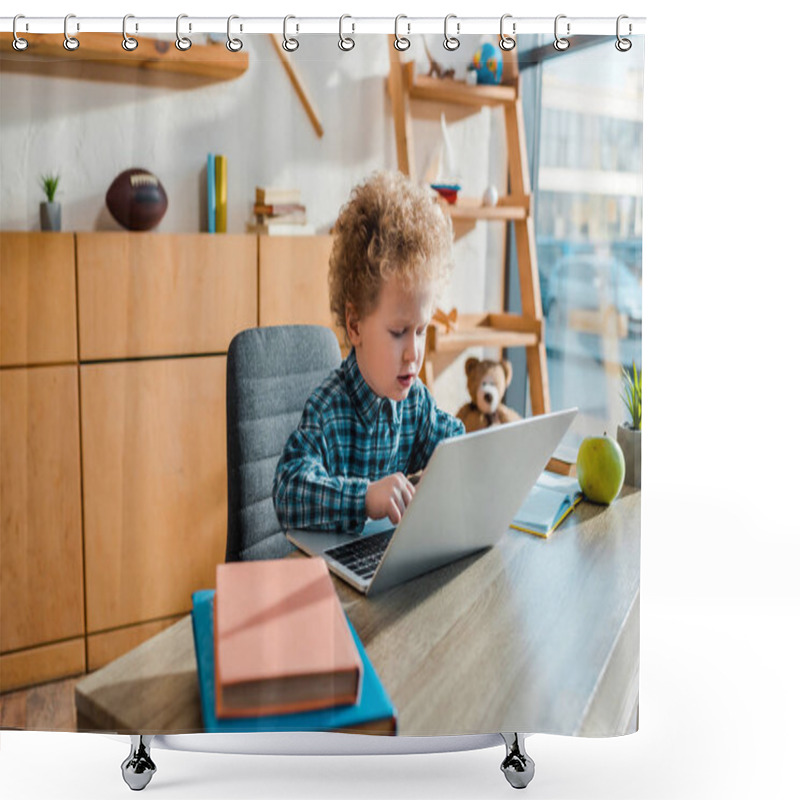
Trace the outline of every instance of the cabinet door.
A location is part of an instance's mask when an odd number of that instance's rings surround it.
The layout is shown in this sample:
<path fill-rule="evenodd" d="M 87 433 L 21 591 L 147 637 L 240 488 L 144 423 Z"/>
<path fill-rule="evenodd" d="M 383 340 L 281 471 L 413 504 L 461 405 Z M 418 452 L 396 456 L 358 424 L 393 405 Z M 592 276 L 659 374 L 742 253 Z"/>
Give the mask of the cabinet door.
<path fill-rule="evenodd" d="M 110 233 L 77 234 L 77 264 L 80 311 L 80 361 L 170 355 L 224 353 L 234 335 L 242 329 L 255 326 L 257 321 L 257 237 L 245 235 Z"/>
<path fill-rule="evenodd" d="M 216 356 L 88 365 L 81 365 L 81 408 L 84 473 L 85 545 L 87 596 L 87 629 L 89 633 L 190 611 L 192 591 L 215 585 L 215 564 L 224 561 L 227 520 L 225 356 Z"/>
<path fill-rule="evenodd" d="M 74 235 L 66 233 L 38 233 L 4 232 L 0 234 L 0 364 L 7 365 L 39 364 L 75 361 L 77 357 L 77 344 Z"/>
<path fill-rule="evenodd" d="M 83 563 L 81 532 L 81 492 L 78 407 L 78 366 L 45 367 L 3 369 L 0 373 L 0 505 L 2 512 L 0 540 L 0 651 L 5 652 L 84 635 Z"/>
<path fill-rule="evenodd" d="M 314 324 L 333 327 L 333 319 L 330 309 L 328 285 L 328 264 L 333 240 L 332 236 L 277 236 L 261 235 L 259 239 L 259 325 L 264 326 L 288 324 Z"/>

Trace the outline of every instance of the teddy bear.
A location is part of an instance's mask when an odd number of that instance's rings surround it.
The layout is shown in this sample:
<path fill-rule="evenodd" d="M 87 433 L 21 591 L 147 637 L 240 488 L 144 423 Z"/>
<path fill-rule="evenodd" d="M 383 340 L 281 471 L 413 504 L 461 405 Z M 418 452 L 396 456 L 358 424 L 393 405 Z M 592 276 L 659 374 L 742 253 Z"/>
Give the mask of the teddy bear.
<path fill-rule="evenodd" d="M 456 416 L 463 421 L 467 432 L 483 429 L 494 424 L 501 424 L 520 419 L 519 414 L 501 402 L 512 379 L 512 367 L 510 361 L 481 360 L 470 356 L 465 363 L 465 370 L 471 402 L 467 403 L 461 407 Z"/>

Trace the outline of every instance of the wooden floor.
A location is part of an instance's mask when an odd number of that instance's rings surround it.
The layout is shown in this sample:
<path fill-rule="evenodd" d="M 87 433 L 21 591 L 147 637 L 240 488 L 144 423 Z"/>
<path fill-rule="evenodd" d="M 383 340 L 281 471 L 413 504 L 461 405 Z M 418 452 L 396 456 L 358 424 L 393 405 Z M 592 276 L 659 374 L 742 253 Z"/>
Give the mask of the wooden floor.
<path fill-rule="evenodd" d="M 74 699 L 74 691 L 76 683 L 86 676 L 82 675 L 25 689 L 0 694 L 0 728 L 49 731 L 73 732 L 77 730 L 77 718 Z"/>

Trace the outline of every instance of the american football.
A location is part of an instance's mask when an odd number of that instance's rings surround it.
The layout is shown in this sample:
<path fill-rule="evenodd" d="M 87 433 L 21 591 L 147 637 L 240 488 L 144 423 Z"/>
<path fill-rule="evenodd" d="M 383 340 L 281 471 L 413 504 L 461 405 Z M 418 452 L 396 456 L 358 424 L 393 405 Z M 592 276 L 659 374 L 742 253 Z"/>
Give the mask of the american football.
<path fill-rule="evenodd" d="M 117 176 L 111 184 L 106 195 L 106 205 L 116 221 L 128 230 L 140 231 L 149 230 L 157 226 L 166 212 L 168 204 L 167 195 L 159 179 L 147 170 L 139 168 L 133 168 L 124 171 Z"/>

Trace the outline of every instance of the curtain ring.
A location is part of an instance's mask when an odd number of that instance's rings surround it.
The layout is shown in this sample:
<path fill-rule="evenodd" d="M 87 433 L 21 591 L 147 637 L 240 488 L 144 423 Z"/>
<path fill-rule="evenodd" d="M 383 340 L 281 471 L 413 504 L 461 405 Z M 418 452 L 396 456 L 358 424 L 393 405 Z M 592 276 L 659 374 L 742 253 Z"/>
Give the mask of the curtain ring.
<path fill-rule="evenodd" d="M 285 51 L 290 52 L 296 51 L 299 47 L 299 39 L 287 36 L 288 21 L 296 19 L 293 15 L 289 15 L 284 18 L 283 27 L 283 37 L 282 46 Z M 296 25 L 296 32 L 299 31 L 299 25 Z"/>
<path fill-rule="evenodd" d="M 615 44 L 616 49 L 621 52 L 626 52 L 631 49 L 632 43 L 630 39 L 620 37 L 620 24 L 622 19 L 629 19 L 627 15 L 621 15 L 617 18 L 616 33 L 617 40 Z M 632 25 L 629 21 L 628 26 L 628 35 L 632 35 Z"/>
<path fill-rule="evenodd" d="M 179 14 L 176 20 L 176 36 L 175 47 L 181 51 L 186 51 L 193 45 L 189 38 L 181 36 L 180 31 L 180 23 L 181 19 L 188 18 L 188 14 Z M 189 28 L 191 32 L 191 23 Z"/>
<path fill-rule="evenodd" d="M 516 40 L 510 36 L 506 36 L 504 33 L 504 23 L 506 19 L 512 18 L 512 14 L 505 14 L 501 16 L 500 25 L 500 33 L 499 46 L 502 50 L 507 51 L 513 50 L 516 45 Z M 516 36 L 516 23 L 512 21 L 512 34 Z"/>
<path fill-rule="evenodd" d="M 408 50 L 411 45 L 410 39 L 405 36 L 400 36 L 398 28 L 400 19 L 407 19 L 407 15 L 398 15 L 395 19 L 395 38 L 394 45 L 395 49 L 402 52 Z M 408 33 L 410 33 L 410 25 L 408 22 L 407 25 Z"/>
<path fill-rule="evenodd" d="M 232 15 L 228 17 L 227 26 L 227 38 L 226 47 L 231 52 L 239 52 L 243 47 L 243 43 L 241 39 L 231 37 L 231 21 L 240 18 L 236 15 Z"/>
<path fill-rule="evenodd" d="M 64 27 L 64 40 L 63 47 L 69 51 L 75 51 L 79 46 L 78 38 L 72 37 L 68 34 L 68 22 L 70 18 L 75 18 L 76 14 L 68 14 L 65 16 Z"/>
<path fill-rule="evenodd" d="M 19 52 L 26 50 L 30 43 L 26 39 L 22 38 L 17 35 L 17 21 L 20 19 L 25 19 L 24 15 L 19 14 L 14 17 L 12 26 L 13 38 L 12 47 Z"/>
<path fill-rule="evenodd" d="M 449 51 L 456 51 L 460 45 L 460 40 L 456 37 L 452 37 L 448 35 L 448 23 L 450 19 L 457 19 L 456 14 L 449 14 L 445 17 L 444 26 L 444 36 L 443 47 Z M 456 21 L 456 34 L 460 33 L 460 22 Z"/>
<path fill-rule="evenodd" d="M 122 41 L 122 48 L 129 52 L 135 50 L 138 46 L 138 39 L 128 36 L 126 28 L 128 19 L 134 18 L 134 15 L 130 14 L 126 14 L 123 18 L 122 29 L 123 40 Z"/>
<path fill-rule="evenodd" d="M 556 15 L 554 27 L 555 40 L 553 45 L 556 50 L 562 52 L 568 49 L 570 42 L 565 38 L 560 38 L 558 31 L 558 24 L 560 19 L 567 19 L 566 15 L 562 14 Z M 569 22 L 567 22 L 567 36 L 569 36 L 571 26 Z"/>
<path fill-rule="evenodd" d="M 355 45 L 354 39 L 350 37 L 344 37 L 343 32 L 343 23 L 345 19 L 353 19 L 350 15 L 345 14 L 340 17 L 339 24 L 339 41 L 338 46 L 343 51 L 349 51 L 353 49 Z M 351 32 L 355 32 L 355 26 L 353 22 Z"/>

